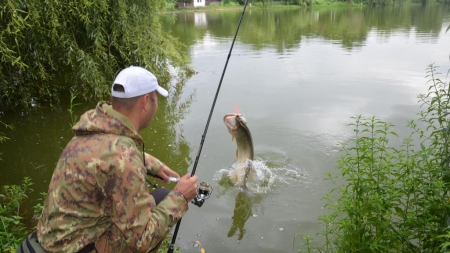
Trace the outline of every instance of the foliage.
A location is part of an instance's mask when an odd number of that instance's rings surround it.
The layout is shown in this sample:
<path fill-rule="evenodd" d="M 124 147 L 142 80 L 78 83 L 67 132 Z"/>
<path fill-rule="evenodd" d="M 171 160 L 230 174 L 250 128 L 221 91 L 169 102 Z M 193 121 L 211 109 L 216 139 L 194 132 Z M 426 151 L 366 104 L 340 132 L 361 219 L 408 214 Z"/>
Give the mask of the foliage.
<path fill-rule="evenodd" d="M 102 99 L 108 92 L 110 84 L 119 70 L 130 65 L 139 65 L 147 68 L 157 75 L 161 83 L 167 83 L 171 77 L 170 70 L 171 66 L 184 68 L 187 62 L 186 57 L 180 50 L 182 46 L 178 41 L 164 32 L 161 25 L 161 19 L 165 14 L 165 9 L 172 1 L 151 0 L 147 1 L 93 0 L 81 0 L 67 1 L 5 0 L 0 5 L 0 76 L 0 104 L 12 108 L 47 103 L 51 105 L 58 103 L 62 96 L 70 91 L 85 99 Z"/>
<path fill-rule="evenodd" d="M 242 4 L 236 1 L 227 0 L 223 0 L 222 2 L 221 0 L 221 6 L 232 7 L 236 7 L 244 4 L 242 2 Z"/>
<path fill-rule="evenodd" d="M 2 133 L 0 131 L 0 143 L 1 143 L 9 139 L 9 138 Z M 8 129 L 13 129 L 13 126 L 11 125 L 9 125 L 1 121 L 0 120 L 0 125 L 3 125 L 6 129 L 10 128 Z"/>
<path fill-rule="evenodd" d="M 0 143 L 1 143 L 5 141 L 10 139 L 8 137 L 3 134 L 5 133 L 0 132 Z M 1 121 L 0 120 L 0 125 L 3 125 L 6 129 L 10 128 L 8 129 L 13 129 L 13 126 L 11 125 L 9 125 Z M 1 157 L 0 159 L 1 161 Z"/>
<path fill-rule="evenodd" d="M 389 143 L 400 138 L 392 129 L 393 125 L 374 117 L 354 116 L 355 123 L 350 124 L 356 136 L 342 145 L 342 155 L 338 163 L 339 175 L 327 174 L 327 179 L 337 186 L 323 198 L 328 202 L 325 206 L 330 212 L 319 216 L 320 223 L 324 226 L 324 230 L 317 234 L 323 238 L 323 245 L 316 247 L 309 246 L 311 241 L 310 237 L 305 237 L 308 251 L 317 250 L 328 252 L 438 252 L 438 248 L 447 249 L 446 238 L 450 237 L 446 230 L 450 205 L 448 193 L 450 154 L 449 144 L 450 138 L 450 86 L 436 77 L 437 73 L 434 66 L 430 65 L 427 72 L 430 83 L 428 93 L 419 96 L 423 109 L 418 122 L 410 121 L 407 126 L 412 132 L 402 140 L 400 147 L 395 147 Z"/>
<path fill-rule="evenodd" d="M 165 2 L 167 3 L 166 4 L 165 9 L 168 10 L 173 10 L 177 7 L 178 3 L 176 0 L 169 0 Z"/>
<path fill-rule="evenodd" d="M 76 115 L 74 111 L 74 107 L 75 107 L 82 104 L 80 103 L 74 103 L 75 100 L 78 95 L 78 93 L 76 93 L 70 92 L 71 96 L 70 97 L 70 102 L 68 110 L 70 117 L 71 121 L 70 124 L 70 128 L 71 128 L 76 124 L 78 120 L 78 116 Z"/>
<path fill-rule="evenodd" d="M 12 248 L 17 248 L 28 233 L 23 215 L 23 202 L 27 199 L 27 195 L 32 192 L 31 186 L 32 184 L 31 179 L 26 177 L 23 181 L 22 185 L 3 185 L 0 203 L 0 218 L 1 222 L 0 227 L 0 252 L 3 252 Z"/>
<path fill-rule="evenodd" d="M 312 6 L 313 2 L 312 0 L 291 0 L 291 2 L 289 3 L 297 5 L 304 7 Z"/>

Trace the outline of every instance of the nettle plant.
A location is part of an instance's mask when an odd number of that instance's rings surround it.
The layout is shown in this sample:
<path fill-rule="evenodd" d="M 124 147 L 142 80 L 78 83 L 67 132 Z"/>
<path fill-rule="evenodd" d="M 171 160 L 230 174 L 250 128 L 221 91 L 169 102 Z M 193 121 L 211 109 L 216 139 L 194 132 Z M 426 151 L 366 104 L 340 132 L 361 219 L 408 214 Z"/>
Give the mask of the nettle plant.
<path fill-rule="evenodd" d="M 450 203 L 448 190 L 449 182 L 450 90 L 449 84 L 438 79 L 435 65 L 429 65 L 427 71 L 429 87 L 428 92 L 419 96 L 422 110 L 419 114 L 419 121 L 409 121 L 407 128 L 410 132 L 405 139 L 392 130 L 393 125 L 374 117 L 354 116 L 354 123 L 350 124 L 354 131 L 354 137 L 342 145 L 340 158 L 337 167 L 339 174 L 327 173 L 326 179 L 331 181 L 336 186 L 324 198 L 328 212 L 320 216 L 319 220 L 324 229 L 317 234 L 323 242 L 321 246 L 312 246 L 311 236 L 305 236 L 306 252 L 318 251 L 327 252 L 445 252 L 449 246 L 450 233 L 447 229 L 450 218 L 449 213 Z M 390 145 L 390 142 L 401 140 L 401 145 Z"/>

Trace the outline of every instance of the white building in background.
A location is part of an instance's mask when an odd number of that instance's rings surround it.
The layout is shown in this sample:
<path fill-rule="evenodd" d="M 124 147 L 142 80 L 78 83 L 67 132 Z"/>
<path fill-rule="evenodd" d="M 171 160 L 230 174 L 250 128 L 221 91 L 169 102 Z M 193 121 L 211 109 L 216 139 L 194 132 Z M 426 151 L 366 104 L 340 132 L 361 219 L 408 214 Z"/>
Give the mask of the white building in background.
<path fill-rule="evenodd" d="M 193 0 L 193 3 L 194 7 L 205 7 L 205 1 L 207 0 Z"/>

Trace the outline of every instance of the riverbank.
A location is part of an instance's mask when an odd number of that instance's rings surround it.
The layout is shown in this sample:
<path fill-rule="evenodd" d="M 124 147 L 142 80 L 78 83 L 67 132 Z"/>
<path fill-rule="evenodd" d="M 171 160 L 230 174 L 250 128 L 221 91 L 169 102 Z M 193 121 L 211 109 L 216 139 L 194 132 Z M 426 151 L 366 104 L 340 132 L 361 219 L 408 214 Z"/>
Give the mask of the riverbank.
<path fill-rule="evenodd" d="M 294 9 L 309 8 L 332 7 L 346 7 L 361 6 L 365 6 L 362 4 L 350 4 L 343 2 L 320 2 L 322 3 L 315 4 L 311 6 L 304 6 L 289 4 L 273 3 L 275 4 L 264 5 L 261 3 L 252 4 L 248 4 L 247 9 L 270 9 L 279 8 Z M 186 12 L 207 11 L 216 11 L 237 10 L 241 10 L 243 7 L 243 5 L 234 4 L 224 5 L 215 5 L 211 4 L 211 5 L 203 7 L 193 7 L 173 8 L 167 12 Z"/>
<path fill-rule="evenodd" d="M 310 6 L 298 5 L 290 4 L 286 4 L 278 2 L 269 4 L 264 4 L 260 2 L 252 4 L 250 3 L 248 4 L 247 9 L 273 9 L 277 8 L 296 9 L 311 8 L 315 9 L 326 8 L 342 8 L 367 6 L 366 4 L 360 3 L 335 2 L 323 1 L 319 0 L 314 4 Z M 223 5 L 212 4 L 204 7 L 193 7 L 173 8 L 167 12 L 185 12 L 208 11 L 216 11 L 237 10 L 241 10 L 243 7 L 243 5 L 239 5 L 236 3 L 229 3 L 231 4 Z M 408 3 L 408 5 L 420 5 L 420 3 Z M 437 4 L 433 1 L 428 4 Z"/>

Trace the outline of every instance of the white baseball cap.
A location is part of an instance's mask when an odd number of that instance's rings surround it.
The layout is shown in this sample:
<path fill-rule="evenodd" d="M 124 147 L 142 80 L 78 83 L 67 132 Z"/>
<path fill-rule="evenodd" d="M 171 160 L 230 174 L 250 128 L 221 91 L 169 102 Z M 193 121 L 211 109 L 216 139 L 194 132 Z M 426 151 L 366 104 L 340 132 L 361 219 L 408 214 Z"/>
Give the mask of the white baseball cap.
<path fill-rule="evenodd" d="M 151 72 L 144 68 L 136 66 L 130 66 L 120 71 L 116 77 L 112 85 L 111 89 L 111 93 L 113 97 L 122 98 L 130 98 L 146 94 L 156 90 L 160 94 L 165 97 L 169 96 L 168 95 L 168 91 L 160 86 L 158 84 L 157 79 Z M 114 90 L 114 84 L 118 84 L 123 85 L 124 91 L 120 91 Z"/>

